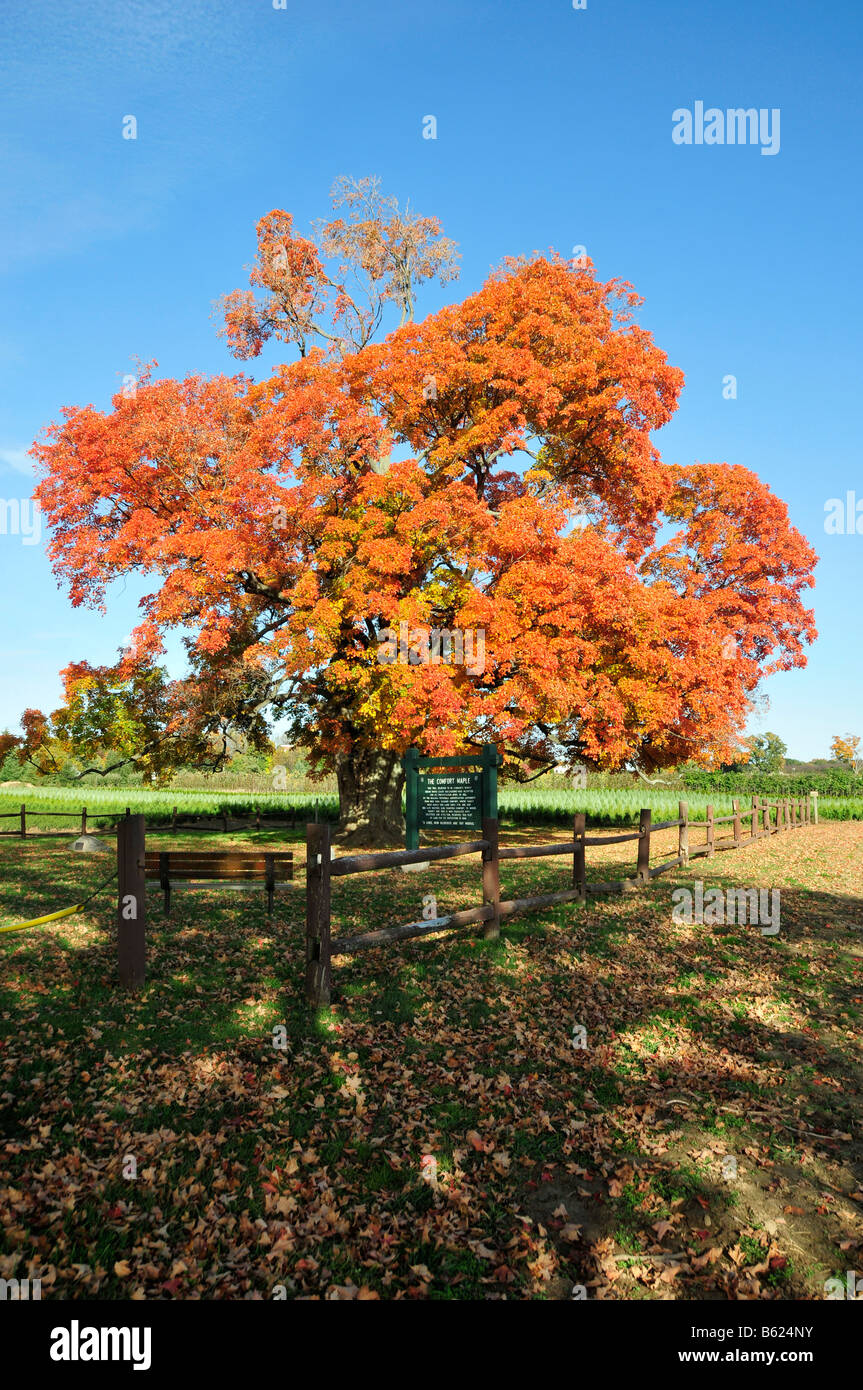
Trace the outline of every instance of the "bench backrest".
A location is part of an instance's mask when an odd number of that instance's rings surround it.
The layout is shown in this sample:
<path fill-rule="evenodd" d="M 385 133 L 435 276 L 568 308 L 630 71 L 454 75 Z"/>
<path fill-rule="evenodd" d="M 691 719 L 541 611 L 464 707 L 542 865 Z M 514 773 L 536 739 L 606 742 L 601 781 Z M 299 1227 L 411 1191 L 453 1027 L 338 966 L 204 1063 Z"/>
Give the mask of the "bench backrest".
<path fill-rule="evenodd" d="M 293 851 L 267 851 L 255 849 L 247 851 L 215 851 L 197 850 L 145 851 L 145 875 L 150 878 L 162 878 L 163 872 L 171 879 L 260 880 L 267 878 L 267 861 L 271 860 L 273 877 L 281 881 L 293 879 Z"/>

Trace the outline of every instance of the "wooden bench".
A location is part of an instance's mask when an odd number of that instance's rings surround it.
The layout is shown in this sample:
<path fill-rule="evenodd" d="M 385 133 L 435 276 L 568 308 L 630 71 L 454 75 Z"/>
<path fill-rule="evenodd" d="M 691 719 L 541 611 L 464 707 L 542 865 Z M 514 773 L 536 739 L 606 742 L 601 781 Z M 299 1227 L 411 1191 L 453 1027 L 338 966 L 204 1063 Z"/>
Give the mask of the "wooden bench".
<path fill-rule="evenodd" d="M 252 890 L 260 884 L 266 888 L 268 903 L 268 915 L 272 915 L 275 891 L 293 880 L 293 851 L 267 851 L 256 849 L 245 851 L 215 851 L 197 850 L 145 851 L 145 877 L 148 883 L 159 884 L 164 894 L 164 915 L 170 912 L 172 888 L 203 890 L 218 882 L 223 888 L 237 891 Z"/>

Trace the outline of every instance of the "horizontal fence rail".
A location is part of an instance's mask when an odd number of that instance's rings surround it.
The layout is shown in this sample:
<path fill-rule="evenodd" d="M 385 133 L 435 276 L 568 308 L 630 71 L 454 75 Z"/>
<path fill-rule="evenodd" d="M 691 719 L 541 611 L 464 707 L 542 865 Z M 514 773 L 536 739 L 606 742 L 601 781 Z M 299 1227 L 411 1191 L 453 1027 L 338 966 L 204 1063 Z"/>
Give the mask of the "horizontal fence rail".
<path fill-rule="evenodd" d="M 153 833 L 202 832 L 224 833 L 264 828 L 296 830 L 306 825 L 309 810 L 316 824 L 321 817 L 323 803 L 314 802 L 311 806 L 272 810 L 255 805 L 253 814 L 245 815 L 228 811 L 179 811 L 178 806 L 146 824 L 146 830 Z M 87 834 L 90 822 L 99 822 L 95 832 L 102 835 L 116 834 L 120 824 L 132 814 L 131 807 L 125 807 L 125 813 L 82 807 L 66 811 L 45 810 L 22 802 L 18 810 L 0 812 L 0 821 L 13 820 L 19 823 L 14 829 L 0 829 L 0 836 L 35 837 L 61 836 L 70 832 L 66 829 L 38 829 L 33 823 L 47 819 L 80 821 L 80 834 Z M 817 793 L 812 793 L 810 798 L 771 800 L 753 797 L 753 802 L 759 801 L 762 818 L 767 813 L 773 833 L 790 820 L 791 824 L 818 822 Z M 590 836 L 586 843 L 590 845 L 619 844 L 637 838 L 638 831 L 616 834 Z M 556 846 L 528 847 L 524 857 L 558 852 Z M 737 813 L 712 819 L 714 826 L 735 821 Z M 653 830 L 672 828 L 679 823 L 676 819 L 654 824 Z M 689 825 L 705 827 L 709 822 L 690 820 Z M 505 857 L 520 857 L 509 851 L 516 847 L 507 847 Z M 740 813 L 742 819 L 750 819 L 751 810 Z M 419 860 L 429 857 L 423 853 Z"/>
<path fill-rule="evenodd" d="M 80 809 L 60 812 L 45 810 L 22 803 L 19 810 L 0 813 L 0 819 L 16 819 L 20 824 L 13 830 L 0 830 L 0 835 L 12 835 L 31 838 L 69 834 L 69 830 L 43 830 L 28 828 L 27 819 L 63 818 L 69 820 L 80 820 L 80 835 L 88 834 L 88 821 L 113 822 L 97 826 L 97 833 L 101 835 L 118 833 L 119 827 L 132 816 L 131 808 L 127 807 L 124 814 L 108 811 L 90 810 L 84 805 Z M 186 831 L 216 831 L 226 834 L 236 830 L 261 829 L 262 812 L 260 807 L 255 807 L 254 815 L 246 817 L 225 812 L 179 813 L 175 805 L 170 816 L 164 816 L 145 825 L 147 831 L 155 833 Z M 264 828 L 289 828 L 293 830 L 305 826 L 308 808 L 300 808 L 293 814 L 263 812 Z M 319 810 L 314 805 L 315 820 Z"/>
<path fill-rule="evenodd" d="M 706 806 L 706 820 L 689 820 L 688 803 L 681 800 L 676 819 L 650 823 L 650 809 L 642 809 L 637 830 L 621 835 L 585 835 L 585 812 L 574 815 L 572 839 L 544 845 L 500 845 L 498 820 L 484 817 L 480 840 L 332 858 L 331 829 L 326 821 L 306 825 L 306 999 L 314 1006 L 328 1003 L 332 988 L 332 959 L 403 940 L 480 923 L 486 941 L 499 937 L 502 920 L 520 913 L 576 901 L 585 902 L 588 895 L 637 891 L 662 873 L 725 849 L 738 849 L 766 837 L 818 822 L 808 798 L 785 798 L 775 802 L 755 795 L 747 811 L 734 799 L 732 816 L 713 816 L 713 805 Z M 117 823 L 118 908 L 117 913 L 118 972 L 122 986 L 139 989 L 145 980 L 147 869 L 168 895 L 178 880 L 215 880 L 225 888 L 240 888 L 238 880 L 257 881 L 267 890 L 268 909 L 272 910 L 272 893 L 294 874 L 289 851 L 248 851 L 244 853 L 146 851 L 146 819 L 126 808 L 126 816 Z M 482 905 L 441 916 L 331 940 L 331 878 L 459 858 L 476 853 L 482 858 Z M 500 899 L 500 860 L 543 858 L 554 855 L 571 857 L 571 887 L 526 898 Z M 585 850 L 594 845 L 613 845 L 639 842 L 634 876 L 602 883 L 586 882 Z M 676 827 L 678 832 L 678 853 L 655 866 L 650 865 L 650 834 Z M 26 835 L 26 804 L 17 812 L 2 812 L 3 817 L 19 816 L 19 834 Z M 690 847 L 689 833 L 699 827 L 706 831 L 706 844 Z M 732 824 L 732 834 L 716 839 L 716 824 Z M 37 812 L 41 816 L 79 816 L 78 812 Z M 82 834 L 89 814 L 81 808 Z M 743 834 L 743 821 L 749 821 L 748 834 Z"/>
<path fill-rule="evenodd" d="M 679 802 L 679 818 L 652 826 L 650 809 L 642 809 L 637 830 L 614 836 L 586 836 L 585 812 L 574 814 L 572 839 L 551 844 L 500 847 L 498 819 L 483 818 L 481 839 L 417 849 L 377 852 L 332 858 L 330 823 L 306 823 L 306 998 L 314 1006 L 329 1002 L 332 985 L 332 958 L 351 955 L 380 945 L 481 922 L 484 939 L 498 938 L 502 920 L 523 912 L 586 899 L 588 895 L 636 892 L 652 879 L 699 856 L 711 857 L 719 850 L 744 847 L 765 837 L 818 822 L 807 798 L 770 801 L 756 796 L 745 812 L 735 798 L 732 816 L 715 818 L 710 804 L 704 821 L 689 821 L 687 803 Z M 135 990 L 144 984 L 146 960 L 146 892 L 148 871 L 168 895 L 177 880 L 210 879 L 225 888 L 241 888 L 237 880 L 259 881 L 267 893 L 270 912 L 273 892 L 294 875 L 290 851 L 251 850 L 246 852 L 146 851 L 146 818 L 127 809 L 127 815 L 117 823 L 118 898 L 117 921 L 118 968 L 121 985 Z M 431 919 L 410 922 L 333 940 L 331 936 L 331 879 L 340 877 L 474 855 L 481 855 L 482 905 Z M 552 856 L 571 857 L 571 886 L 560 891 L 511 900 L 501 900 L 499 868 L 501 861 Z M 635 876 L 608 882 L 586 881 L 586 849 L 592 845 L 638 842 Z M 651 833 L 678 828 L 678 854 L 651 867 Z M 690 830 L 703 827 L 707 842 L 702 846 L 690 847 Z M 18 812 L 0 814 L 20 816 L 20 834 L 27 835 L 25 803 Z M 715 826 L 731 822 L 732 835 L 715 839 Z M 81 808 L 82 831 L 86 831 L 87 811 Z M 38 812 L 51 816 L 68 816 L 73 813 Z M 743 833 L 743 821 L 749 821 L 748 834 Z"/>
<path fill-rule="evenodd" d="M 385 851 L 332 858 L 331 833 L 329 824 L 306 825 L 307 858 L 306 897 L 306 998 L 315 1008 L 331 1001 L 333 957 L 352 956 L 366 949 L 479 923 L 487 940 L 499 936 L 501 921 L 522 913 L 574 901 L 585 902 L 588 895 L 636 892 L 660 875 L 702 856 L 711 857 L 720 850 L 744 847 L 764 837 L 811 823 L 810 803 L 805 799 L 770 801 L 755 796 L 745 812 L 734 798 L 732 815 L 715 818 L 712 805 L 707 805 L 705 821 L 690 821 L 687 802 L 679 802 L 678 818 L 652 824 L 650 809 L 641 810 L 638 829 L 623 834 L 586 836 L 584 812 L 574 815 L 572 839 L 548 844 L 499 846 L 497 819 L 482 819 L 482 839 L 412 850 Z M 481 855 L 483 905 L 426 920 L 414 921 L 334 940 L 331 936 L 331 878 L 421 864 L 427 864 L 477 853 Z M 499 862 L 566 855 L 572 859 L 572 887 L 559 891 L 511 900 L 500 900 Z M 635 876 L 607 882 L 586 881 L 586 849 L 591 846 L 620 844 L 638 842 Z M 651 834 L 674 828 L 678 829 L 678 854 L 651 867 Z M 705 845 L 690 847 L 690 830 L 705 829 Z M 716 825 L 733 824 L 733 834 L 716 839 Z M 748 833 L 743 833 L 743 821 L 748 822 Z"/>
<path fill-rule="evenodd" d="M 337 876 L 435 861 L 462 856 L 487 849 L 487 841 L 483 839 L 470 842 L 430 847 L 416 850 L 392 851 L 346 856 L 331 861 L 330 875 Z"/>

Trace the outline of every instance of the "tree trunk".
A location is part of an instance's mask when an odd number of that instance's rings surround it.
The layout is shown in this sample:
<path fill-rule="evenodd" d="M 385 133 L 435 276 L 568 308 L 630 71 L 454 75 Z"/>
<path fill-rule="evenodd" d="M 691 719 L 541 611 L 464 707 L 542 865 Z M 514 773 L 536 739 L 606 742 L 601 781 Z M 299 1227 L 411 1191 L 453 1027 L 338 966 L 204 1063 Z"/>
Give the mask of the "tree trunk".
<path fill-rule="evenodd" d="M 340 805 L 338 837 L 342 845 L 382 848 L 401 847 L 404 835 L 404 823 L 401 804 L 404 775 L 400 754 L 377 750 L 355 750 L 341 761 L 337 769 Z"/>

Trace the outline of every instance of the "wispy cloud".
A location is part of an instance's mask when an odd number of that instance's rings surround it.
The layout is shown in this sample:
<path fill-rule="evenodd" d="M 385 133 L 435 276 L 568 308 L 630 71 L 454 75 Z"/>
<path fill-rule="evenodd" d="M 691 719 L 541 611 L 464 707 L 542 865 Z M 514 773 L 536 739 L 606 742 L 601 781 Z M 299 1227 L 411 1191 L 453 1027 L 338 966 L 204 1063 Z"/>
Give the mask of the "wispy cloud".
<path fill-rule="evenodd" d="M 25 475 L 32 476 L 34 460 L 28 456 L 27 449 L 18 449 L 0 448 L 0 463 L 7 468 Z"/>
<path fill-rule="evenodd" d="M 123 238 L 153 225 L 155 205 L 160 204 L 171 184 L 161 170 L 130 170 L 112 194 L 99 188 L 81 189 L 81 173 L 55 155 L 7 135 L 0 137 L 0 180 L 5 191 L 5 215 L 0 227 L 0 270 L 4 273 L 20 265 L 86 252 L 91 246 Z"/>
<path fill-rule="evenodd" d="M 81 253 L 97 243 L 119 238 L 148 224 L 144 205 L 127 210 L 111 205 L 107 198 L 88 196 L 56 200 L 50 212 L 46 205 L 29 210 L 20 209 L 14 221 L 0 236 L 0 268 L 4 273 L 20 263 L 34 262 Z"/>

